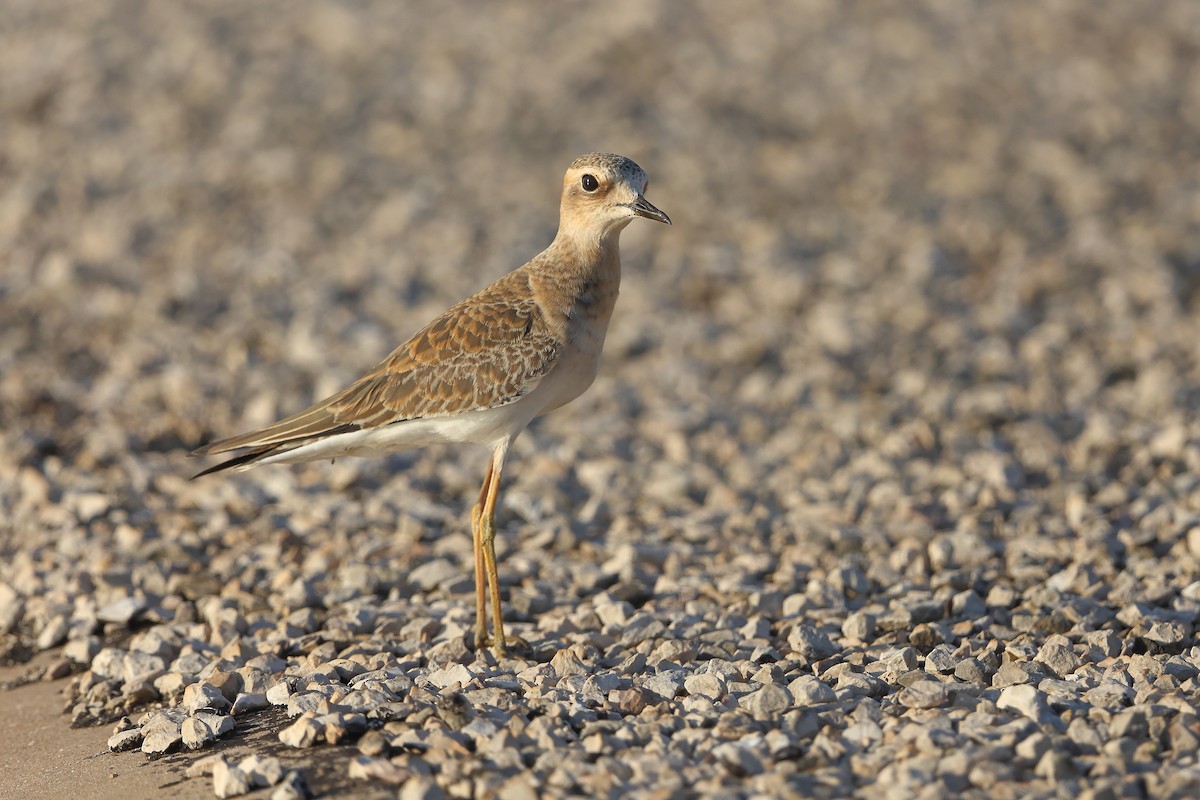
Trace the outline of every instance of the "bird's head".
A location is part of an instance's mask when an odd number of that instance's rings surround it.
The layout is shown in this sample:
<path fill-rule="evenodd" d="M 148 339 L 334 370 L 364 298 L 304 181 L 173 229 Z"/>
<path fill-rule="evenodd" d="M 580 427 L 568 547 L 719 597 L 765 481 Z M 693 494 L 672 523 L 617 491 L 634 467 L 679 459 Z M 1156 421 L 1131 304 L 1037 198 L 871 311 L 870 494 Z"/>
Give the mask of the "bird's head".
<path fill-rule="evenodd" d="M 603 153 L 591 153 L 579 157 L 569 166 L 564 177 L 561 205 L 560 233 L 569 232 L 577 239 L 603 239 L 606 234 L 619 232 L 635 217 L 642 217 L 670 224 L 669 217 L 650 203 L 644 196 L 648 180 L 645 171 L 633 161 L 623 156 Z"/>

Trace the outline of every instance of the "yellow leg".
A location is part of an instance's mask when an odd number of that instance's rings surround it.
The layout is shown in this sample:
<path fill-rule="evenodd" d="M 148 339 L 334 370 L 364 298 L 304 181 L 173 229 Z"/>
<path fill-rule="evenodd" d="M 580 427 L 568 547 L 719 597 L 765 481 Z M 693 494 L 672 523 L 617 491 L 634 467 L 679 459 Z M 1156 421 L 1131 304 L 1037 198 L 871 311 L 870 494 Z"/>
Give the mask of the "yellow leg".
<path fill-rule="evenodd" d="M 497 657 L 504 657 L 506 653 L 506 642 L 503 625 L 494 542 L 495 538 L 494 517 L 503 460 L 503 453 L 499 448 L 493 458 L 485 486 L 484 497 L 480 517 L 480 525 L 484 565 L 491 595 L 494 635 L 494 651 Z"/>
<path fill-rule="evenodd" d="M 472 509 L 471 519 L 475 568 L 476 610 L 475 648 L 485 647 L 488 643 L 486 623 L 487 617 L 487 610 L 484 556 L 482 542 L 482 530 L 481 517 L 491 480 L 493 464 L 490 460 L 481 490 L 479 499 Z"/>

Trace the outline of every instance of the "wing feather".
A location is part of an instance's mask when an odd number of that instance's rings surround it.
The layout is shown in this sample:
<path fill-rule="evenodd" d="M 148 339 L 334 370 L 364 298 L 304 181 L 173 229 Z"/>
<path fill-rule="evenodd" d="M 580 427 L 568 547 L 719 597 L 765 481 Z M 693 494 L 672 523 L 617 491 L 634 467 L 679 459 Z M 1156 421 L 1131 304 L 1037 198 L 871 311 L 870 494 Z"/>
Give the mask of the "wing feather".
<path fill-rule="evenodd" d="M 449 415 L 505 405 L 528 393 L 553 368 L 561 346 L 535 300 L 526 274 L 520 269 L 446 311 L 390 354 L 380 365 L 342 391 L 302 411 L 263 429 L 217 441 L 193 451 L 195 456 L 255 447 L 251 461 L 290 444 L 348 431 L 376 427 L 412 419 Z"/>

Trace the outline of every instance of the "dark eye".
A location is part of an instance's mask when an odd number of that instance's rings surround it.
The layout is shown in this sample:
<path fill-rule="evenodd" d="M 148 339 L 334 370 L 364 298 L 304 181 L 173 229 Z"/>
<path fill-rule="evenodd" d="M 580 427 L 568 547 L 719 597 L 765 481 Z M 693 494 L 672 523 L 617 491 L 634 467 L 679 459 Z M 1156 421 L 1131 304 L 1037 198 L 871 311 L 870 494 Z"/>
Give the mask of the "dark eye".
<path fill-rule="evenodd" d="M 589 174 L 582 175 L 581 185 L 585 192 L 594 192 L 599 187 L 599 183 L 593 175 Z"/>

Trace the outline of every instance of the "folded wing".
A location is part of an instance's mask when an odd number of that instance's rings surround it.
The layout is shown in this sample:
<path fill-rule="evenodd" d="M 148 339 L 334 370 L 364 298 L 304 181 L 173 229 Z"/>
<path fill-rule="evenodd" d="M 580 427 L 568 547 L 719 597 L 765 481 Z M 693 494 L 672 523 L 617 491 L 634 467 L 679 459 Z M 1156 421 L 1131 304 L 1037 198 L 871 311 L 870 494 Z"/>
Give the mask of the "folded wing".
<path fill-rule="evenodd" d="M 267 455 L 331 435 L 392 424 L 407 420 L 440 416 L 503 406 L 530 392 L 553 367 L 561 344 L 551 335 L 532 296 L 526 276 L 519 270 L 448 310 L 391 353 L 378 367 L 337 394 L 263 429 L 217 441 L 195 450 L 193 456 L 243 450 L 250 451 L 199 474 L 248 465 Z"/>

